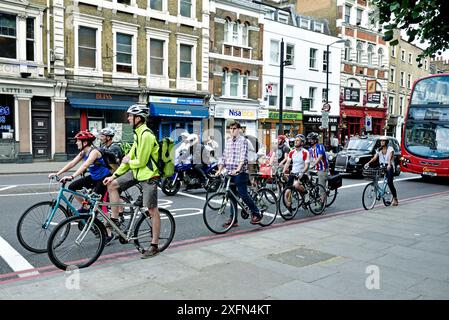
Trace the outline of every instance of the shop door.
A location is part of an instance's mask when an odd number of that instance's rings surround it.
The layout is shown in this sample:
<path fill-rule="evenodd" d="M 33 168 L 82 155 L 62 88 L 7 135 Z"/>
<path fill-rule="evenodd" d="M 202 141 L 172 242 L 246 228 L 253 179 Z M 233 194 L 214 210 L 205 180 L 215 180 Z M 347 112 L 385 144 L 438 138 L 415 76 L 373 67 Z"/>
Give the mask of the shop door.
<path fill-rule="evenodd" d="M 32 141 L 33 159 L 39 159 L 46 160 L 51 158 L 51 103 L 50 99 L 32 99 Z"/>
<path fill-rule="evenodd" d="M 78 119 L 72 119 L 70 118 L 66 119 L 66 151 L 70 159 L 79 153 L 79 151 L 76 145 L 76 141 L 75 141 L 74 137 L 80 130 L 80 120 Z"/>

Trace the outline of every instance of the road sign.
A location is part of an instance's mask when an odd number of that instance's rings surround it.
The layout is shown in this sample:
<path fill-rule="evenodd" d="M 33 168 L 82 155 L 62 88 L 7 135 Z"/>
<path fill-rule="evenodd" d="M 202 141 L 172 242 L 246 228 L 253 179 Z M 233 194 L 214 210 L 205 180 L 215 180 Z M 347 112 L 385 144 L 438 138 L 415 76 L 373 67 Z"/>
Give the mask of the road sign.
<path fill-rule="evenodd" d="M 322 123 L 321 127 L 324 129 L 328 129 L 329 127 L 329 112 L 327 112 L 323 111 L 322 114 Z"/>
<path fill-rule="evenodd" d="M 325 103 L 322 108 L 322 111 L 327 112 L 329 112 L 331 108 L 330 104 L 329 103 Z"/>
<path fill-rule="evenodd" d="M 372 117 L 370 116 L 366 116 L 365 119 L 365 128 L 367 132 L 373 131 L 372 130 Z"/>

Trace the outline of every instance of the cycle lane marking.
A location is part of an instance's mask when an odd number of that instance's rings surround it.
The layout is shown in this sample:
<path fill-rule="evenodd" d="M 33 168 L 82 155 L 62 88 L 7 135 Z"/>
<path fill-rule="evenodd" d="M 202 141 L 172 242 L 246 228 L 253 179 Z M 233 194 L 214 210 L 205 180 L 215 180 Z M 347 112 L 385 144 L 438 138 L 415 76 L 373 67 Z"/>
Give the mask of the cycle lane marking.
<path fill-rule="evenodd" d="M 2 191 L 10 189 L 17 187 L 17 185 L 10 185 L 2 188 L 0 188 L 0 191 Z"/>
<path fill-rule="evenodd" d="M 21 271 L 35 269 L 30 263 L 5 240 L 0 236 L 0 256 L 10 267 L 15 272 L 19 272 Z M 30 271 L 32 272 L 18 274 L 19 277 L 26 277 L 40 274 L 36 271 Z"/>

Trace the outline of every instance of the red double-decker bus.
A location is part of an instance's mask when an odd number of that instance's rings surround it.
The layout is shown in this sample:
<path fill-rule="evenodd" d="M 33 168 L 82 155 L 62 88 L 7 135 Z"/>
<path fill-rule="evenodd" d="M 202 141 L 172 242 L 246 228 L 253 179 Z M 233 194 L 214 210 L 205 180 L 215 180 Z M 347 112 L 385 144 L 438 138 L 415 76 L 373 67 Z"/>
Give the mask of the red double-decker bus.
<path fill-rule="evenodd" d="M 431 76 L 422 78 L 415 81 L 411 94 L 403 131 L 402 142 L 401 170 L 405 172 L 417 173 L 426 176 L 438 176 L 449 177 L 449 74 L 437 74 Z"/>

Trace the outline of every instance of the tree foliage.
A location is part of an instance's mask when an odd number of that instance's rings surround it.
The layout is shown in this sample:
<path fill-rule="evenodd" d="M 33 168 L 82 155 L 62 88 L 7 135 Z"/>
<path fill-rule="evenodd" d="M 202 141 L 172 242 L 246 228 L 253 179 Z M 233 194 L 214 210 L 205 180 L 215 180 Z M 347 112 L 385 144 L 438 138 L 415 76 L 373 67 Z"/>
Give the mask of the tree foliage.
<path fill-rule="evenodd" d="M 384 38 L 387 41 L 391 41 L 389 45 L 396 45 L 399 39 L 393 39 L 393 33 L 395 29 L 405 30 L 409 41 L 419 40 L 421 44 L 428 40 L 428 46 L 423 53 L 419 55 L 417 60 L 420 60 L 427 56 L 435 57 L 437 55 L 441 55 L 444 50 L 449 49 L 449 0 L 372 0 L 373 4 L 379 9 L 379 21 L 384 27 L 386 31 Z"/>

